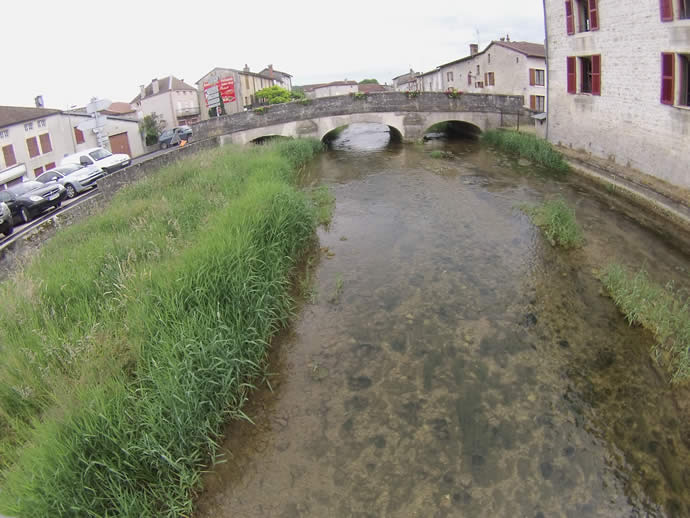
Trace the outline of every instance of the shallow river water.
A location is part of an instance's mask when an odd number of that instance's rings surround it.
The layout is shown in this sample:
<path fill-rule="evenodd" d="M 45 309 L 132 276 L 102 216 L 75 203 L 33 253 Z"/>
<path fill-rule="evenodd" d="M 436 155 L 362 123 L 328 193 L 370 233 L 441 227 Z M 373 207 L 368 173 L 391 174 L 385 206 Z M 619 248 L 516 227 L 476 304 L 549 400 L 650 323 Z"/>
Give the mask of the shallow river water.
<path fill-rule="evenodd" d="M 306 182 L 330 185 L 338 201 L 330 230 L 319 232 L 321 251 L 311 271 L 314 294 L 302 303 L 293 326 L 274 342 L 271 363 L 273 392 L 265 388 L 254 392 L 246 411 L 256 424 L 234 423 L 228 427 L 224 461 L 208 474 L 197 508 L 197 517 L 690 517 L 690 431 L 683 401 L 689 391 L 669 386 L 666 374 L 649 358 L 650 333 L 627 325 L 595 275 L 609 260 L 647 269 L 653 279 L 688 288 L 688 258 L 609 207 L 605 194 L 596 195 L 570 181 L 554 181 L 535 167 L 481 148 L 476 141 L 436 141 L 421 145 L 389 144 L 387 127 L 353 125 L 310 168 Z M 588 240 L 582 249 L 570 252 L 552 248 L 517 206 L 561 195 L 575 208 Z M 452 151 L 454 158 L 434 159 L 431 149 Z"/>

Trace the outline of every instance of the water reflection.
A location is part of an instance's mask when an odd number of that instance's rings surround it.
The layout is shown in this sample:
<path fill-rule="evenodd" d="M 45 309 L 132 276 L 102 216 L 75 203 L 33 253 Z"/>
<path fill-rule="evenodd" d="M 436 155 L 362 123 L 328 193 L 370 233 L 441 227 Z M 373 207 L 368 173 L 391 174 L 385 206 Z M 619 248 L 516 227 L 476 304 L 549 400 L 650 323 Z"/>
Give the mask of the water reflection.
<path fill-rule="evenodd" d="M 476 142 L 430 142 L 426 145 L 384 146 L 385 131 L 351 127 L 334 149 L 317 160 L 305 181 L 332 183 L 338 202 L 332 229 L 319 235 L 325 252 L 316 270 L 317 303 L 304 306 L 292 331 L 278 343 L 273 360 L 275 392 L 259 391 L 248 411 L 257 425 L 233 424 L 226 447 L 233 454 L 206 479 L 208 491 L 199 504 L 199 516 L 291 517 L 304 516 L 398 516 L 402 517 L 501 516 L 547 517 L 690 516 L 690 436 L 677 403 L 688 392 L 672 391 L 648 358 L 649 334 L 627 326 L 610 300 L 602 295 L 593 271 L 608 260 L 649 266 L 652 277 L 687 287 L 687 259 L 630 221 L 610 211 L 605 200 L 585 196 L 569 183 L 549 180 L 535 167 L 480 149 Z M 588 241 L 583 250 L 567 253 L 550 248 L 516 205 L 560 193 L 576 207 Z M 434 159 L 429 152 L 436 148 L 453 152 L 453 159 Z M 332 296 L 341 281 L 341 296 Z"/>

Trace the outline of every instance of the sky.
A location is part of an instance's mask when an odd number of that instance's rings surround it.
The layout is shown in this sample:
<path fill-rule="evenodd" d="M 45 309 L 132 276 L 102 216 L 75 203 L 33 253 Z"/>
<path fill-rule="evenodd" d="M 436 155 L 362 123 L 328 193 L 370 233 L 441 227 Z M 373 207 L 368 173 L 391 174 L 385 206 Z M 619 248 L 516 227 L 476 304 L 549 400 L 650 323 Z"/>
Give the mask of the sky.
<path fill-rule="evenodd" d="M 61 109 L 85 105 L 93 97 L 129 102 L 138 94 L 140 84 L 148 84 L 152 79 L 173 75 L 196 87 L 195 82 L 215 66 L 240 69 L 246 64 L 256 73 L 271 63 L 278 70 L 291 74 L 295 85 L 343 80 L 378 79 L 381 84 L 410 70 L 425 71 L 469 54 L 469 43 L 478 42 L 481 48 L 507 34 L 512 41 L 544 42 L 543 0 L 396 0 L 349 0 L 338 2 L 319 0 L 180 1 L 120 0 L 110 2 L 89 0 L 3 0 L 0 11 L 3 22 L 4 62 L 0 76 L 0 105 L 33 106 L 35 95 L 43 95 L 45 107 Z"/>

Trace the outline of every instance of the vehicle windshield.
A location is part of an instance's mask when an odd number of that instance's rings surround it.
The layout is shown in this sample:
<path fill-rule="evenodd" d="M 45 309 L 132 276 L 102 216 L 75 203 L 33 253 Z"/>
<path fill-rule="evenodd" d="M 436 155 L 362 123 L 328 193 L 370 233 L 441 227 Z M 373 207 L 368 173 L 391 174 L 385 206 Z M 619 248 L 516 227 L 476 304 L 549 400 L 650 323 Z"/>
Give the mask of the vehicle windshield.
<path fill-rule="evenodd" d="M 42 183 L 34 181 L 27 181 L 15 186 L 10 189 L 16 195 L 20 196 L 30 191 L 40 188 L 45 187 Z"/>
<path fill-rule="evenodd" d="M 83 168 L 81 165 L 71 164 L 72 165 L 67 165 L 58 167 L 53 170 L 48 171 L 48 172 L 55 171 L 62 173 L 63 175 L 67 175 L 79 170 Z"/>
<path fill-rule="evenodd" d="M 165 138 L 173 134 L 173 130 L 165 130 L 161 135 L 162 138 Z"/>
<path fill-rule="evenodd" d="M 16 196 L 11 192 L 10 192 L 6 190 L 4 191 L 0 191 L 0 202 L 6 202 L 14 200 Z"/>
<path fill-rule="evenodd" d="M 113 154 L 103 148 L 99 148 L 99 149 L 93 151 L 89 153 L 89 157 L 90 156 L 95 160 L 99 160 L 105 158 L 106 158 L 112 155 Z"/>
<path fill-rule="evenodd" d="M 62 173 L 61 175 L 57 170 L 49 170 L 36 178 L 36 181 L 43 183 L 46 183 L 53 180 L 53 178 L 58 178 L 62 177 Z"/>

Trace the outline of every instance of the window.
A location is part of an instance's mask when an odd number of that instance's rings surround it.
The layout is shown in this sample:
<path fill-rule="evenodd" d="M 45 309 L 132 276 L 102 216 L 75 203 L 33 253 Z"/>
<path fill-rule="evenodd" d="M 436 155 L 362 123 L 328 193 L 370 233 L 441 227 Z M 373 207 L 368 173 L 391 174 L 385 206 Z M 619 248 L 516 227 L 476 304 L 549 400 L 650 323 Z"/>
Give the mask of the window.
<path fill-rule="evenodd" d="M 475 84 L 476 89 L 477 88 L 482 88 L 484 87 L 484 83 L 481 81 L 477 82 Z"/>
<path fill-rule="evenodd" d="M 85 142 L 85 140 L 84 135 L 82 131 L 75 127 L 74 129 L 74 133 L 76 142 L 76 144 L 81 144 Z"/>
<path fill-rule="evenodd" d="M 589 93 L 593 95 L 601 95 L 601 55 L 592 55 L 594 56 L 570 57 L 567 58 L 567 92 L 572 94 L 577 93 Z M 577 88 L 577 83 L 579 73 L 579 91 Z"/>
<path fill-rule="evenodd" d="M 484 74 L 484 83 L 488 86 L 494 86 L 494 74 L 493 72 L 489 72 Z"/>
<path fill-rule="evenodd" d="M 675 19 L 686 19 L 690 18 L 690 0 L 660 0 L 660 5 L 661 21 L 671 21 Z M 674 18 L 674 4 L 676 7 L 676 14 Z"/>
<path fill-rule="evenodd" d="M 488 53 L 488 64 L 492 63 L 491 62 L 491 55 L 492 54 Z"/>
<path fill-rule="evenodd" d="M 27 139 L 26 140 L 27 147 L 29 154 L 30 157 L 33 158 L 40 155 L 40 154 L 36 137 L 32 137 Z"/>
<path fill-rule="evenodd" d="M 43 166 L 34 169 L 34 176 L 38 176 L 43 173 Z"/>
<path fill-rule="evenodd" d="M 578 32 L 586 32 L 599 29 L 598 16 L 597 0 L 566 0 L 565 4 L 566 24 L 566 30 L 568 35 L 575 34 L 575 21 L 577 18 L 577 26 Z"/>
<path fill-rule="evenodd" d="M 681 93 L 680 104 L 684 106 L 690 106 L 690 55 L 679 55 L 680 60 L 681 82 L 680 81 Z"/>
<path fill-rule="evenodd" d="M 545 96 L 531 95 L 530 98 L 530 109 L 539 112 L 545 112 Z"/>
<path fill-rule="evenodd" d="M 41 147 L 41 152 L 44 154 L 52 151 L 52 148 L 49 134 L 48 133 L 44 133 L 39 136 L 40 143 Z"/>
<path fill-rule="evenodd" d="M 480 76 L 480 67 L 479 63 L 476 67 L 477 71 L 476 74 L 477 72 L 477 76 Z"/>
<path fill-rule="evenodd" d="M 677 0 L 679 1 L 678 12 L 678 18 L 681 19 L 686 19 L 690 18 L 690 0 Z"/>
<path fill-rule="evenodd" d="M 9 134 L 9 130 L 5 129 L 4 130 L 0 130 L 0 138 L 8 138 Z"/>
<path fill-rule="evenodd" d="M 13 145 L 7 145 L 2 148 L 4 161 L 5 161 L 5 166 L 8 167 L 15 165 L 17 162 L 14 154 Z"/>
<path fill-rule="evenodd" d="M 447 72 L 447 81 L 452 82 L 454 80 L 453 77 L 453 73 L 454 72 L 451 71 Z"/>
<path fill-rule="evenodd" d="M 42 119 L 37 121 L 37 127 L 41 128 L 46 127 L 46 123 L 45 119 Z"/>
<path fill-rule="evenodd" d="M 467 77 L 467 83 L 470 87 L 472 83 L 472 79 L 471 72 L 468 72 Z"/>
<path fill-rule="evenodd" d="M 31 122 L 27 123 L 25 123 L 24 126 L 25 131 L 29 131 L 33 129 L 33 123 Z"/>
<path fill-rule="evenodd" d="M 541 69 L 530 69 L 530 85 L 535 86 L 545 86 L 545 71 Z"/>
<path fill-rule="evenodd" d="M 56 166 L 55 162 L 52 162 L 45 165 L 45 170 L 47 171 L 51 169 L 54 169 Z"/>

